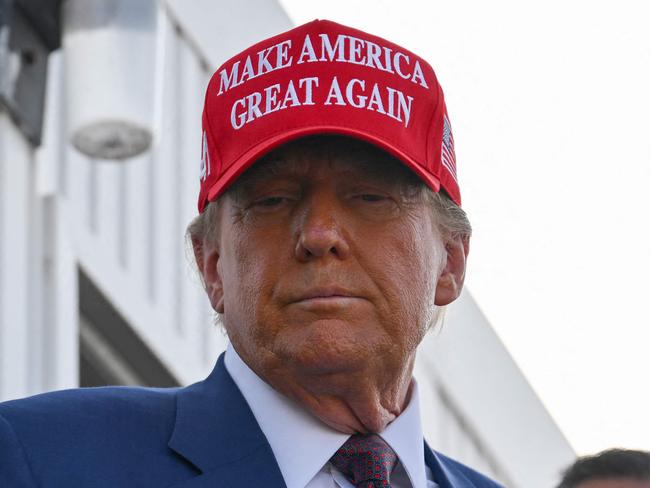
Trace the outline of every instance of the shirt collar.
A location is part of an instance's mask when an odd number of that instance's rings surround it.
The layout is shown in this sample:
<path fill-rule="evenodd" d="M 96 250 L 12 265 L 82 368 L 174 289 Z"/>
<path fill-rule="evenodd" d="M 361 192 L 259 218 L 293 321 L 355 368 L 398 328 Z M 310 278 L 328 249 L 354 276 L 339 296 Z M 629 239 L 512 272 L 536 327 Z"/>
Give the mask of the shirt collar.
<path fill-rule="evenodd" d="M 427 484 L 424 456 L 424 441 L 421 422 L 419 402 L 419 395 L 417 382 L 412 379 L 411 397 L 407 406 L 403 412 L 381 432 L 381 436 L 397 454 L 411 481 L 413 488 L 426 488 Z"/>
<path fill-rule="evenodd" d="M 340 446 L 348 439 L 349 435 L 334 430 L 311 415 L 296 403 L 278 392 L 256 375 L 244 362 L 229 343 L 225 356 L 225 366 L 247 402 L 269 443 L 288 488 L 303 488 L 323 467 Z M 426 477 L 424 463 L 424 447 L 419 408 L 419 400 L 417 384 L 413 384 L 409 405 L 380 435 L 393 448 L 409 476 L 414 488 L 426 488 Z"/>

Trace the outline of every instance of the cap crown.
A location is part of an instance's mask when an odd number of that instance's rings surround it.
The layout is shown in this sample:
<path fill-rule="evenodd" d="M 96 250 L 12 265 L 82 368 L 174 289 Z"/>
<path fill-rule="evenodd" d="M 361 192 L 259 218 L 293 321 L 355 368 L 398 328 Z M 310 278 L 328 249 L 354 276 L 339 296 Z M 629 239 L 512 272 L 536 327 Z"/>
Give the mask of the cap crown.
<path fill-rule="evenodd" d="M 445 106 L 443 93 L 432 68 L 427 62 L 404 48 L 378 37 L 327 20 L 316 20 L 260 42 L 227 61 L 214 73 L 207 87 L 202 123 L 201 186 L 198 205 L 201 213 L 207 203 L 214 200 L 252 164 L 262 155 L 280 145 L 299 137 L 316 134 L 343 134 L 369 142 L 392 154 L 406 164 L 436 192 L 442 187 L 460 206 L 460 194 L 457 182 L 453 137 Z"/>

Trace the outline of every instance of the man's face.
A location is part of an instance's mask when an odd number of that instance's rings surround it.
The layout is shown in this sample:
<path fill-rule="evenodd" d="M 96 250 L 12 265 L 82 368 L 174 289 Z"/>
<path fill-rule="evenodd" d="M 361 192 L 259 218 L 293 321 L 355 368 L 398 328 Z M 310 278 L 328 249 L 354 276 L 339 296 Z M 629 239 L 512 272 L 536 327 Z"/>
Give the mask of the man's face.
<path fill-rule="evenodd" d="M 358 371 L 379 360 L 383 368 L 400 370 L 413 358 L 415 350 L 432 321 L 438 281 L 446 266 L 447 253 L 432 211 L 419 181 L 402 165 L 378 150 L 361 143 L 339 138 L 314 144 L 305 140 L 285 146 L 260 161 L 241 178 L 231 192 L 220 199 L 218 234 L 217 286 L 210 292 L 213 305 L 221 312 L 229 336 L 239 354 L 264 378 L 282 373 L 316 375 Z M 446 304 L 445 293 L 438 290 L 438 304 Z"/>

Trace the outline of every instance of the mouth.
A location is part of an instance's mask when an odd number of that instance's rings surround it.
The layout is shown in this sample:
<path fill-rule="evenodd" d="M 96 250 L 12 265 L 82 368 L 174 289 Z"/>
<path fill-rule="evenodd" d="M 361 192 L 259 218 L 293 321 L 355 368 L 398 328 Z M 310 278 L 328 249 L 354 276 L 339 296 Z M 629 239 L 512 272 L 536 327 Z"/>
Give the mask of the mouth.
<path fill-rule="evenodd" d="M 307 291 L 300 294 L 293 302 L 294 303 L 305 305 L 344 305 L 361 299 L 361 297 L 347 290 L 337 287 L 319 287 L 310 289 Z"/>

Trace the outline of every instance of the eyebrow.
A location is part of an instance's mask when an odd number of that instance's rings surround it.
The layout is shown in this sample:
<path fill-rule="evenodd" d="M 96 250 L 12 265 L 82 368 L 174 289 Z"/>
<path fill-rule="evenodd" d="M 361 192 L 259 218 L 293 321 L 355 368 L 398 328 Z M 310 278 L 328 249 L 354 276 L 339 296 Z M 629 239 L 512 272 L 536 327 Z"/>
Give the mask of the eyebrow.
<path fill-rule="evenodd" d="M 278 176 L 297 177 L 300 173 L 300 169 L 305 167 L 297 161 L 289 161 L 279 158 L 267 159 L 263 158 L 258 161 L 242 175 L 236 183 L 231 187 L 235 196 L 241 196 L 250 191 L 259 183 Z"/>

